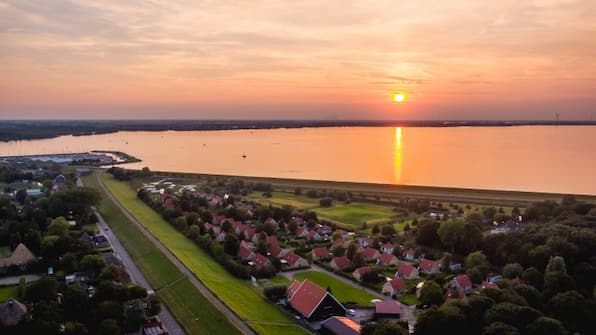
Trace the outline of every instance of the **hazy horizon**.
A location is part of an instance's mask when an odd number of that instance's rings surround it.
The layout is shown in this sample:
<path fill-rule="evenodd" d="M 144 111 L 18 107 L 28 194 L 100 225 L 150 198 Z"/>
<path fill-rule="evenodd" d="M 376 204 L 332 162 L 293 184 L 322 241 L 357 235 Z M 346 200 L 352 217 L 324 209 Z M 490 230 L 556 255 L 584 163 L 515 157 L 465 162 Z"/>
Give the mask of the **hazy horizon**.
<path fill-rule="evenodd" d="M 0 0 L 0 119 L 99 119 L 338 120 L 520 120 L 566 120 L 592 120 L 596 111 L 596 20 L 596 1 L 549 0 L 528 2 L 502 1 L 495 3 L 461 0 L 439 3 L 428 1 L 412 3 L 349 1 L 306 1 L 295 3 L 268 1 L 245 2 L 225 1 L 92 1 L 70 0 L 29 1 Z M 402 103 L 392 102 L 393 92 L 404 92 L 408 98 Z"/>

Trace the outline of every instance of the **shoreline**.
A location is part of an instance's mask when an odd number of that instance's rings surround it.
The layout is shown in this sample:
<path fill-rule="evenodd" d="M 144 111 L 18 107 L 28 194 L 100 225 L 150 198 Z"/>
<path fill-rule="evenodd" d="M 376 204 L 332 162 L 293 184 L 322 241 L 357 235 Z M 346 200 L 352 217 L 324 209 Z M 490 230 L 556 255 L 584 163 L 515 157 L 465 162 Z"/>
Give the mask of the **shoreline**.
<path fill-rule="evenodd" d="M 481 204 L 498 204 L 504 206 L 525 206 L 534 202 L 548 200 L 559 201 L 566 196 L 573 196 L 578 200 L 596 203 L 596 195 L 540 192 L 516 191 L 444 187 L 438 186 L 401 185 L 391 184 L 336 181 L 284 178 L 247 176 L 162 171 L 151 171 L 152 174 L 165 177 L 176 178 L 201 179 L 208 178 L 235 178 L 250 182 L 264 182 L 269 183 L 278 190 L 292 193 L 296 187 L 302 188 L 303 192 L 309 189 L 318 189 L 350 191 L 358 194 L 353 198 L 370 202 L 383 202 L 383 200 L 377 200 L 373 197 L 378 197 L 387 199 L 406 198 L 429 199 L 441 201 Z M 140 171 L 136 169 L 127 169 L 129 170 Z"/>
<path fill-rule="evenodd" d="M 0 142 L 48 139 L 64 136 L 83 136 L 115 133 L 121 131 L 201 131 L 234 130 L 281 129 L 347 127 L 434 127 L 438 128 L 453 127 L 501 127 L 524 126 L 596 126 L 596 121 L 550 121 L 546 120 L 530 121 L 476 121 L 462 120 L 402 121 L 355 120 L 333 121 L 307 120 L 4 120 L 0 126 Z"/>

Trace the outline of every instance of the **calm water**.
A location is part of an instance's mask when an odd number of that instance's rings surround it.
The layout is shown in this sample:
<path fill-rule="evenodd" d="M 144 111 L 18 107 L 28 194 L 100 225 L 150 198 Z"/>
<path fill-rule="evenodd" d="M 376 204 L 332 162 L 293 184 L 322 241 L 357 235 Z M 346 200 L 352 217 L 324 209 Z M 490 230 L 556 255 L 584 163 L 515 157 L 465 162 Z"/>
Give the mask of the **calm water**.
<path fill-rule="evenodd" d="M 130 166 L 136 168 L 147 166 L 154 170 L 196 172 L 220 174 L 386 183 L 437 186 L 585 194 L 596 194 L 596 127 L 519 126 L 514 127 L 394 128 L 325 128 L 176 132 L 127 132 L 79 137 L 65 136 L 53 139 L 0 143 L 0 155 L 14 155 L 77 152 L 93 150 L 121 150 L 139 158 L 144 161 Z"/>

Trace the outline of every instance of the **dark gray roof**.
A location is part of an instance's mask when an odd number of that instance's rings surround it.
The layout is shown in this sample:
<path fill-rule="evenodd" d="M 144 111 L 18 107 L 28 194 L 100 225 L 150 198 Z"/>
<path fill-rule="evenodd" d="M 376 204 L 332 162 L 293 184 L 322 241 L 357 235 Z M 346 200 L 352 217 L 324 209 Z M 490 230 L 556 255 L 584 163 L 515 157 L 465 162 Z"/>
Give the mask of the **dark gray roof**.
<path fill-rule="evenodd" d="M 335 316 L 327 319 L 321 323 L 321 327 L 337 335 L 359 335 L 361 331 L 361 327 L 357 323 L 346 317 L 339 317 Z"/>

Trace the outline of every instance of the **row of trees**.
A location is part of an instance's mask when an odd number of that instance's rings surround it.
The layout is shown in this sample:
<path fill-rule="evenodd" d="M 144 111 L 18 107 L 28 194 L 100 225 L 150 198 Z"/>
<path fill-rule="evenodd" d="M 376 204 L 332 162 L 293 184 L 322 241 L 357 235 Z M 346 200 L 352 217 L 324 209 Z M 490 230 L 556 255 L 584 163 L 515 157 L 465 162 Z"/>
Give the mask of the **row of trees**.
<path fill-rule="evenodd" d="M 431 247 L 465 255 L 465 270 L 475 284 L 484 280 L 489 272 L 501 273 L 505 279 L 497 283 L 501 289 L 485 289 L 478 295 L 473 295 L 464 300 L 444 300 L 443 286 L 427 281 L 421 293 L 421 301 L 434 306 L 421 314 L 416 327 L 416 334 L 433 334 L 441 331 L 474 334 L 566 334 L 570 332 L 593 333 L 596 329 L 591 320 L 596 308 L 596 287 L 594 283 L 596 276 L 596 209 L 593 204 L 581 203 L 569 197 L 558 203 L 547 201 L 534 204 L 525 210 L 524 219 L 529 222 L 525 230 L 502 234 L 482 235 L 474 222 L 449 221 L 440 223 L 422 222 L 415 233 L 416 241 Z"/>
<path fill-rule="evenodd" d="M 147 298 L 147 291 L 140 286 L 126 284 L 128 276 L 122 268 L 107 264 L 103 257 L 95 252 L 88 239 L 82 238 L 82 226 L 89 223 L 94 223 L 95 216 L 90 208 L 99 204 L 99 195 L 95 189 L 70 187 L 75 183 L 69 181 L 67 189 L 34 198 L 26 197 L 17 202 L 6 196 L 0 197 L 0 245 L 9 245 L 12 249 L 21 242 L 30 249 L 38 258 L 38 265 L 24 269 L 18 266 L 7 270 L 9 274 L 22 274 L 28 272 L 46 271 L 49 266 L 54 269 L 54 276 L 45 276 L 38 281 L 28 284 L 22 281 L 19 287 L 17 299 L 25 303 L 28 308 L 28 314 L 17 326 L 0 328 L 0 333 L 45 334 L 118 334 L 124 332 L 137 331 L 145 316 L 145 310 L 140 300 Z M 88 280 L 81 284 L 65 285 L 64 276 L 75 272 L 85 273 Z M 149 314 L 159 313 L 160 304 L 153 296 L 149 301 Z M 67 220 L 73 220 L 77 223 L 73 229 Z M 88 285 L 94 286 L 96 290 L 87 290 Z"/>

